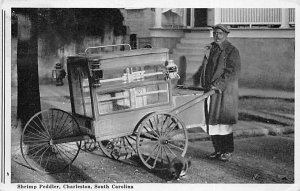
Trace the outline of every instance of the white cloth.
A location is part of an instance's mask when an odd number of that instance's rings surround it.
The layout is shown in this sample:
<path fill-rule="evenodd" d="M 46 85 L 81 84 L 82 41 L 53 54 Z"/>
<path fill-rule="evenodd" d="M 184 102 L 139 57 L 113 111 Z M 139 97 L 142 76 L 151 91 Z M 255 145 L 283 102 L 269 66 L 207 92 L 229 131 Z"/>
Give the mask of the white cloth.
<path fill-rule="evenodd" d="M 229 134 L 233 132 L 232 129 L 232 125 L 218 124 L 216 125 L 209 125 L 209 130 L 208 134 L 211 135 L 225 135 Z"/>

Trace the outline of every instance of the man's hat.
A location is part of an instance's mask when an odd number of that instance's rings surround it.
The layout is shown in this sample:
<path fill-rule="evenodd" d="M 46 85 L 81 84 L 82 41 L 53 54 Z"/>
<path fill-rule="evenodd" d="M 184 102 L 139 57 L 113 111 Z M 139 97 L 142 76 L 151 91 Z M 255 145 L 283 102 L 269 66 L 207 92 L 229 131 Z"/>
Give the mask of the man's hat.
<path fill-rule="evenodd" d="M 222 24 L 218 24 L 211 27 L 214 29 L 220 29 L 225 32 L 228 33 L 230 33 L 230 31 L 227 27 L 227 26 Z"/>

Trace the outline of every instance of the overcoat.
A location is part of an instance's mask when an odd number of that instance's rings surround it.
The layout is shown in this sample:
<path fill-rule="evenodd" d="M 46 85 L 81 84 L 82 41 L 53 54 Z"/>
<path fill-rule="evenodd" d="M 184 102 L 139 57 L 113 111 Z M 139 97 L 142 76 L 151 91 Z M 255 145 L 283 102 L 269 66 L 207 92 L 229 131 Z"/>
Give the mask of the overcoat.
<path fill-rule="evenodd" d="M 209 108 L 208 121 L 210 125 L 223 124 L 233 124 L 237 123 L 238 117 L 238 78 L 240 74 L 241 68 L 241 62 L 239 53 L 238 49 L 229 42 L 226 40 L 220 44 L 220 48 L 221 52 L 219 57 L 215 68 L 210 79 L 209 87 L 204 87 L 205 73 L 205 69 L 208 63 L 211 48 L 214 42 L 208 46 L 201 65 L 197 71 L 193 76 L 194 86 L 200 86 L 206 88 L 210 88 L 215 87 L 221 91 L 218 93 L 214 94 L 210 97 Z"/>

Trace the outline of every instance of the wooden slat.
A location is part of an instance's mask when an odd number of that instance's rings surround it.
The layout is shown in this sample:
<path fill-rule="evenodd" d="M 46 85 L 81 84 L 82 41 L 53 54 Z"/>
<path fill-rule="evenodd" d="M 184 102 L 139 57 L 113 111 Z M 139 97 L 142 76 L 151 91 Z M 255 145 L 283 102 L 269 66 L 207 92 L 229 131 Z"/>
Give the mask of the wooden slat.
<path fill-rule="evenodd" d="M 237 24 L 243 25 L 244 24 L 257 25 L 280 24 L 281 22 L 281 9 L 279 8 L 225 8 L 221 9 L 221 22 L 224 24 L 228 24 L 232 25 Z M 294 22 L 294 9 L 291 9 L 290 14 L 290 22 Z"/>

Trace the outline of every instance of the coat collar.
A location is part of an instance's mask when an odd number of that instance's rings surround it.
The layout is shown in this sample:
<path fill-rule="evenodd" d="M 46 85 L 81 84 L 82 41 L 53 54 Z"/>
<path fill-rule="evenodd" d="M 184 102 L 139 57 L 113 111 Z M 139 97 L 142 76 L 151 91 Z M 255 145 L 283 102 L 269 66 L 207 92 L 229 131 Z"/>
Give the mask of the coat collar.
<path fill-rule="evenodd" d="M 220 44 L 220 45 L 214 42 L 211 43 L 211 46 L 215 45 L 219 46 L 220 50 L 222 51 L 227 48 L 230 44 L 231 43 L 227 40 L 225 40 L 225 41 Z"/>

